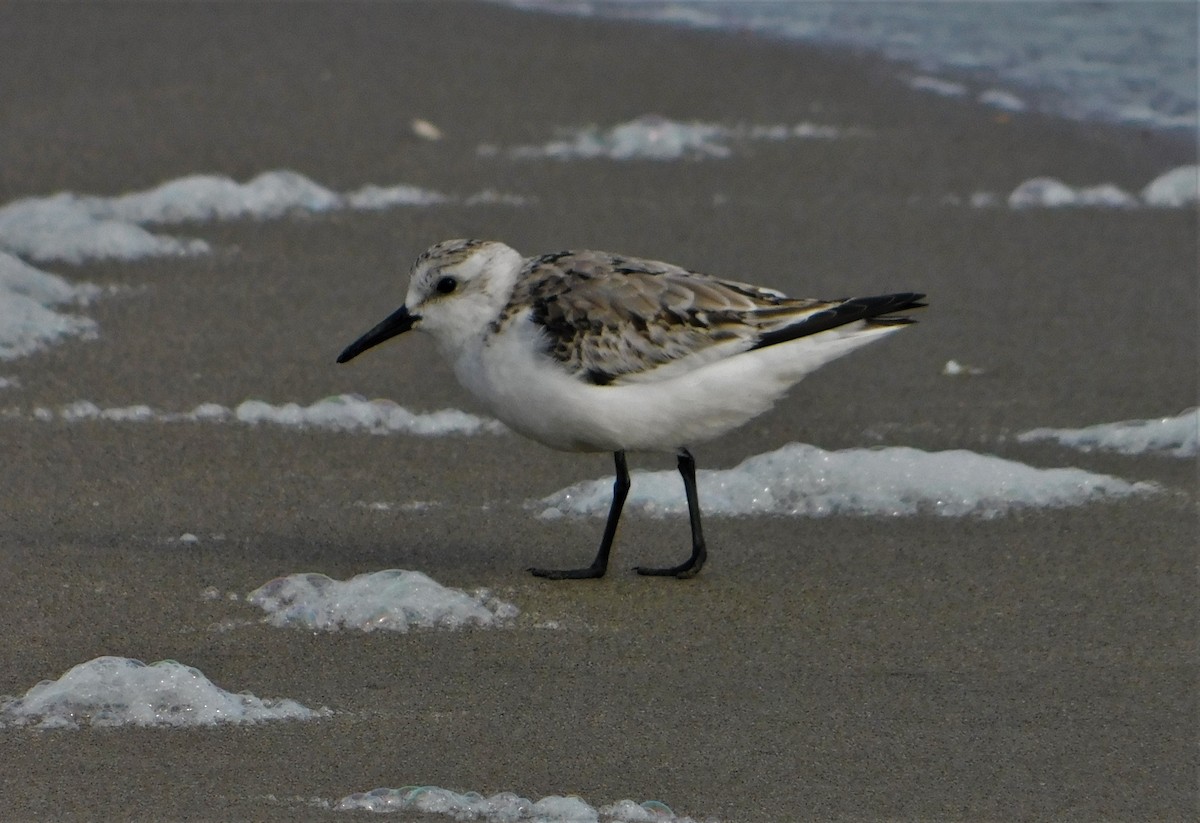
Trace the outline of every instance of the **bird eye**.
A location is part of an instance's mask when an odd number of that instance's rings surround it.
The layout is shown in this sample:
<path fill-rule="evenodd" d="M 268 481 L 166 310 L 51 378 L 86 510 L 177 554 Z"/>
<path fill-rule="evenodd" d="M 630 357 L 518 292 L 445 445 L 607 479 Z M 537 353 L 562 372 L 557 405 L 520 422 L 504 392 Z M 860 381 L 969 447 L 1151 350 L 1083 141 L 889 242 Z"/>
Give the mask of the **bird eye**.
<path fill-rule="evenodd" d="M 449 294 L 455 291 L 458 285 L 458 281 L 453 277 L 447 276 L 441 278 L 436 284 L 435 289 L 442 294 Z"/>

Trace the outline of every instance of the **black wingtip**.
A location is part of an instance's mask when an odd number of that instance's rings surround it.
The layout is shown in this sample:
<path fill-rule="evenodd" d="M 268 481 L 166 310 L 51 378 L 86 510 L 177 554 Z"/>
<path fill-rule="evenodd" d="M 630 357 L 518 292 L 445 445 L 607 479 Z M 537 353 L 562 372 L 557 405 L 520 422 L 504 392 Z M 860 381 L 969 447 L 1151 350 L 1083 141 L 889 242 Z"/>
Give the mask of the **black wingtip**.
<path fill-rule="evenodd" d="M 926 295 L 922 293 L 909 292 L 863 298 L 852 298 L 832 311 L 851 310 L 847 313 L 852 313 L 857 309 L 861 309 L 862 315 L 851 319 L 869 319 L 884 315 L 926 307 L 927 303 L 920 302 Z"/>
<path fill-rule="evenodd" d="M 879 325 L 901 325 L 916 322 L 915 318 L 904 316 L 892 316 L 898 313 L 923 308 L 929 305 L 920 301 L 927 296 L 923 293 L 905 292 L 886 295 L 847 299 L 826 310 L 818 312 L 792 325 L 763 334 L 752 349 L 758 349 L 812 335 L 858 321 L 870 321 Z"/>

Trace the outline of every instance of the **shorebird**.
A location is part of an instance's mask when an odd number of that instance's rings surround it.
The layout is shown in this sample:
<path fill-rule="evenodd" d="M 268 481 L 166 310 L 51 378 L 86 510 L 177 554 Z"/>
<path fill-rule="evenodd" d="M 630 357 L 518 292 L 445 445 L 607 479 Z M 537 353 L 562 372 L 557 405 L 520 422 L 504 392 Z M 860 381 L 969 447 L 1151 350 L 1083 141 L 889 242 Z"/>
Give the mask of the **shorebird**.
<path fill-rule="evenodd" d="M 848 299 L 790 298 L 775 290 L 698 273 L 671 264 L 597 251 L 563 251 L 527 258 L 502 242 L 458 238 L 438 243 L 421 254 L 413 264 L 404 305 L 348 346 L 336 360 L 340 363 L 413 328 L 430 334 L 462 385 L 509 428 L 553 449 L 613 452 L 616 474 L 611 505 L 597 554 L 589 567 L 565 569 L 530 568 L 534 575 L 556 580 L 603 577 L 630 482 L 626 451 L 674 452 L 687 497 L 692 540 L 691 557 L 674 567 L 636 567 L 638 574 L 688 578 L 699 572 L 706 558 L 691 446 L 727 432 L 766 411 L 796 383 L 819 366 L 914 322 L 902 312 L 922 307 L 923 294 L 910 292 Z"/>

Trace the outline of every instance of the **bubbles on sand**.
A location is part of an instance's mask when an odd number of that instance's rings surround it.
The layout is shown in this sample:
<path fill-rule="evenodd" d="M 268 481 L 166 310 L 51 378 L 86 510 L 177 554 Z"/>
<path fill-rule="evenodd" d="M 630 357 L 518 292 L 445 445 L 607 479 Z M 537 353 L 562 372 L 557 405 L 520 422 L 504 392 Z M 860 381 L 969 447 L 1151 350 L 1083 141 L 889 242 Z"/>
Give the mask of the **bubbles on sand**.
<path fill-rule="evenodd" d="M 1079 428 L 1037 428 L 1022 433 L 1017 438 L 1020 443 L 1052 440 L 1066 446 L 1086 452 L 1095 450 L 1116 452 L 1127 455 L 1154 454 L 1190 458 L 1200 455 L 1200 409 L 1194 408 L 1173 417 L 1124 421 Z"/>
<path fill-rule="evenodd" d="M 276 219 L 299 213 L 317 213 L 344 210 L 373 210 L 402 206 L 428 206 L 456 201 L 448 195 L 409 185 L 379 186 L 371 183 L 346 193 L 335 192 L 290 169 L 265 172 L 242 184 L 226 176 L 196 174 L 172 180 L 151 189 L 109 197 L 64 192 L 46 197 L 21 199 L 0 208 L 0 247 L 37 261 L 57 260 L 76 263 L 98 258 L 132 260 L 144 257 L 204 253 L 210 249 L 205 241 L 154 234 L 143 227 L 241 219 Z"/>
<path fill-rule="evenodd" d="M 673 161 L 683 159 L 718 159 L 733 156 L 735 144 L 752 140 L 831 139 L 847 134 L 858 134 L 858 130 L 844 130 L 834 127 L 809 123 L 765 125 L 727 125 L 698 121 L 682 122 L 655 115 L 644 115 L 630 121 L 606 128 L 593 125 L 565 131 L 562 138 L 540 145 L 519 146 L 506 150 L 509 156 L 522 159 L 547 158 L 562 160 L 589 159 Z M 478 153 L 488 156 L 500 153 L 496 146 L 481 146 Z"/>
<path fill-rule="evenodd" d="M 97 324 L 85 317 L 56 310 L 58 306 L 85 305 L 101 292 L 90 284 L 71 284 L 59 276 L 30 266 L 26 261 L 80 263 L 94 259 L 135 260 L 148 257 L 196 255 L 211 251 L 207 241 L 158 233 L 146 227 L 240 219 L 278 219 L 292 214 L 352 210 L 378 210 L 402 206 L 419 207 L 458 202 L 460 198 L 408 185 L 381 186 L 369 184 L 345 193 L 335 192 L 293 171 L 279 170 L 263 173 L 242 184 L 226 176 L 195 174 L 172 180 L 147 190 L 109 197 L 62 192 L 50 196 L 25 198 L 0 206 L 0 360 L 22 357 L 66 337 L 95 337 Z M 463 205 L 522 206 L 530 199 L 488 189 L 461 199 Z"/>
<path fill-rule="evenodd" d="M 48 422 L 60 420 L 70 423 L 90 421 L 158 423 L 232 422 L 252 425 L 277 425 L 303 429 L 312 428 L 346 432 L 363 431 L 375 434 L 399 433 L 422 436 L 498 434 L 507 430 L 497 421 L 453 409 L 445 409 L 427 413 L 413 412 L 391 400 L 381 399 L 368 400 L 358 395 L 343 394 L 329 397 L 305 406 L 296 403 L 272 404 L 257 400 L 247 400 L 232 409 L 217 403 L 203 403 L 186 412 L 165 412 L 143 404 L 103 408 L 90 401 L 75 401 L 56 410 L 39 407 L 30 412 L 34 419 Z M 5 411 L 7 416 L 22 416 L 18 410 Z"/>
<path fill-rule="evenodd" d="M 1101 184 L 1093 186 L 1072 187 L 1052 177 L 1040 177 L 1023 182 L 1007 197 L 1007 204 L 1012 208 L 1079 206 L 1091 206 L 1125 208 L 1138 205 L 1137 199 L 1113 184 Z"/>
<path fill-rule="evenodd" d="M 377 433 L 397 432 L 427 436 L 458 434 L 500 433 L 506 430 L 500 422 L 453 409 L 448 409 L 427 413 L 415 413 L 392 401 L 383 399 L 368 400 L 360 396 L 343 394 L 327 398 L 305 407 L 290 403 L 278 406 L 259 401 L 245 401 L 233 413 L 239 422 L 253 424 L 262 423 L 331 429 L 340 431 L 361 430 Z"/>
<path fill-rule="evenodd" d="M 962 363 L 952 358 L 946 362 L 942 369 L 941 374 L 945 376 L 957 377 L 962 376 L 978 376 L 984 374 L 985 370 L 981 368 Z"/>
<path fill-rule="evenodd" d="M 963 97 L 967 95 L 968 90 L 966 85 L 960 82 L 950 81 L 927 75 L 918 75 L 908 79 L 908 85 L 913 89 L 932 93 L 944 97 Z"/>
<path fill-rule="evenodd" d="M 979 209 L 1005 207 L 1014 210 L 1057 209 L 1098 209 L 1121 210 L 1194 208 L 1200 201 L 1200 166 L 1186 165 L 1169 170 L 1150 181 L 1137 193 L 1128 191 L 1111 182 L 1092 183 L 1076 185 L 1052 176 L 1041 176 L 1022 181 L 1006 194 L 988 190 L 979 190 L 965 196 L 955 193 L 944 194 L 940 199 L 941 204 L 952 206 L 966 205 Z M 914 196 L 911 201 L 920 202 L 922 196 Z"/>
<path fill-rule="evenodd" d="M 405 632 L 412 628 L 456 629 L 471 626 L 494 628 L 512 621 L 520 613 L 515 606 L 497 599 L 484 589 L 471 593 L 443 586 L 421 572 L 394 569 L 359 575 L 343 582 L 321 574 L 295 574 L 274 579 L 247 595 L 247 601 L 268 612 L 267 622 L 278 627 L 296 626 L 316 630 L 333 631 L 341 629 Z"/>
<path fill-rule="evenodd" d="M 733 469 L 697 472 L 699 492 L 706 514 L 729 516 L 763 514 L 817 517 L 838 514 L 898 516 L 924 514 L 952 517 L 992 517 L 1020 508 L 1073 506 L 1157 492 L 1159 487 L 1150 483 L 1128 481 L 1075 468 L 1037 468 L 1022 463 L 964 450 L 929 452 L 907 447 L 830 451 L 795 442 L 772 452 L 750 457 Z M 632 488 L 625 505 L 655 516 L 686 514 L 685 492 L 677 472 L 632 472 Z M 545 518 L 567 515 L 601 515 L 608 511 L 612 480 L 605 478 L 573 485 L 537 501 Z"/>
<path fill-rule="evenodd" d="M 1009 92 L 999 89 L 987 89 L 979 94 L 977 99 L 982 104 L 1008 112 L 1025 112 L 1028 108 L 1027 103 L 1019 97 Z"/>
<path fill-rule="evenodd" d="M 1161 175 L 1147 185 L 1140 194 L 1146 205 L 1161 207 L 1184 207 L 1200 202 L 1200 165 L 1180 166 Z"/>
<path fill-rule="evenodd" d="M 1139 194 L 1133 194 L 1112 183 L 1104 183 L 1076 186 L 1048 176 L 1033 178 L 1020 183 L 1011 193 L 1003 197 L 992 192 L 981 191 L 973 193 L 967 200 L 973 207 L 982 208 L 996 206 L 1002 203 L 1014 209 L 1077 207 L 1132 209 L 1141 207 L 1170 208 L 1190 207 L 1200 201 L 1200 166 L 1189 165 L 1176 168 L 1162 174 L 1146 185 Z M 961 202 L 959 198 L 951 196 L 946 201 L 953 204 Z"/>
<path fill-rule="evenodd" d="M 21 697 L 0 699 L 0 726 L 35 726 L 42 729 L 77 728 L 81 725 L 112 727 L 125 725 L 178 727 L 254 723 L 272 720 L 311 719 L 331 715 L 330 709 L 312 710 L 290 699 L 260 699 L 249 692 L 231 693 L 215 685 L 197 669 L 171 660 L 163 660 L 150 665 L 125 657 L 103 656 L 75 666 L 57 680 L 46 680 L 32 687 Z"/>
<path fill-rule="evenodd" d="M 577 796 L 548 796 L 536 801 L 507 791 L 486 797 L 476 792 L 459 793 L 434 786 L 408 786 L 396 789 L 382 788 L 343 797 L 332 807 L 337 811 L 365 810 L 379 813 L 409 811 L 446 815 L 458 820 L 479 820 L 488 823 L 509 823 L 513 821 L 531 821 L 535 823 L 696 823 L 692 818 L 676 816 L 669 807 L 659 801 L 647 801 L 640 804 L 628 799 L 596 809 Z"/>
<path fill-rule="evenodd" d="M 101 293 L 99 288 L 88 283 L 72 284 L 58 276 L 29 265 L 17 257 L 0 249 L 0 361 L 22 357 L 67 337 L 95 337 L 97 324 L 89 318 L 58 310 L 62 307 L 86 305 Z"/>

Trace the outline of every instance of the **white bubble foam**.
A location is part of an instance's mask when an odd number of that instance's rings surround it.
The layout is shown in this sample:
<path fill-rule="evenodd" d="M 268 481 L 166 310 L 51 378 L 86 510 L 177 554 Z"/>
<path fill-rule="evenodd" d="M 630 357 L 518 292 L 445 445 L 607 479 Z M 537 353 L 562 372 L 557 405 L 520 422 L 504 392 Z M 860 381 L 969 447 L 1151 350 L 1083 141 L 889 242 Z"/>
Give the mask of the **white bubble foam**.
<path fill-rule="evenodd" d="M 426 120 L 419 118 L 413 118 L 410 123 L 411 130 L 414 135 L 423 139 L 433 142 L 440 141 L 444 136 L 441 130 L 434 124 Z"/>
<path fill-rule="evenodd" d="M 1020 434 L 1017 439 L 1021 442 L 1053 440 L 1063 445 L 1084 451 L 1103 450 L 1129 455 L 1160 453 L 1170 456 L 1191 458 L 1200 455 L 1200 408 L 1193 408 L 1173 417 L 1123 421 L 1073 429 L 1065 428 L 1036 428 Z"/>
<path fill-rule="evenodd" d="M 72 303 L 86 303 L 101 294 L 99 287 L 89 284 L 73 284 L 58 276 L 38 269 L 10 254 L 0 251 L 0 287 L 6 291 L 27 297 L 44 305 L 56 305 Z"/>
<path fill-rule="evenodd" d="M 343 197 L 296 172 L 280 170 L 263 173 L 244 183 L 239 183 L 228 177 L 215 175 L 192 175 L 169 181 L 152 189 L 109 198 L 99 197 L 81 197 L 91 215 L 139 224 L 170 224 L 250 218 L 266 219 L 282 217 L 290 212 L 319 212 L 335 209 L 343 205 Z"/>
<path fill-rule="evenodd" d="M 1023 112 L 1029 107 L 1024 100 L 1009 92 L 998 89 L 989 89 L 980 93 L 977 98 L 980 103 L 1009 112 Z"/>
<path fill-rule="evenodd" d="M 484 189 L 468 197 L 463 201 L 465 205 L 470 206 L 484 205 L 525 206 L 531 205 L 537 202 L 537 197 L 515 195 L 501 192 L 493 189 Z"/>
<path fill-rule="evenodd" d="M 107 197 L 62 192 L 48 197 L 22 199 L 0 207 L 0 248 L 34 260 L 59 260 L 76 263 L 99 258 L 130 260 L 153 256 L 193 255 L 210 251 L 205 241 L 155 234 L 142 227 L 236 219 L 277 219 L 295 213 L 316 213 L 348 209 L 375 210 L 400 206 L 429 206 L 456 200 L 448 195 L 408 185 L 379 186 L 372 183 L 346 193 L 335 192 L 294 171 L 276 170 L 263 173 L 242 184 L 226 176 L 195 174 L 172 180 L 148 190 Z M 518 198 L 496 195 L 490 202 L 514 205 L 520 202 Z"/>
<path fill-rule="evenodd" d="M 425 436 L 499 434 L 507 430 L 498 421 L 473 415 L 456 409 L 445 409 L 427 413 L 413 412 L 392 401 L 384 399 L 369 400 L 357 395 L 344 394 L 329 397 L 306 406 L 295 403 L 273 404 L 257 400 L 246 400 L 233 409 L 214 403 L 202 403 L 189 412 L 166 412 L 141 404 L 122 407 L 102 408 L 91 401 L 81 400 L 63 406 L 56 411 L 40 408 L 31 413 L 32 418 L 47 422 L 57 419 L 72 423 L 88 421 L 178 423 L 183 422 L 238 422 L 250 425 L 273 425 L 341 431 L 364 431 L 374 434 L 398 433 Z"/>
<path fill-rule="evenodd" d="M 295 574 L 274 579 L 247 595 L 247 600 L 268 613 L 267 621 L 276 626 L 296 626 L 317 630 L 355 629 L 368 632 L 378 630 L 406 632 L 412 627 L 453 629 L 469 626 L 500 627 L 518 616 L 518 608 L 493 597 L 485 589 L 469 594 L 461 590 L 443 586 L 421 572 L 394 569 L 358 575 L 343 582 L 321 574 Z"/>
<path fill-rule="evenodd" d="M 345 202 L 350 208 L 366 210 L 379 210 L 399 206 L 425 206 L 442 204 L 451 201 L 447 195 L 413 186 L 403 185 L 384 187 L 368 185 L 346 195 Z"/>
<path fill-rule="evenodd" d="M 946 376 L 977 376 L 983 374 L 984 370 L 980 368 L 960 363 L 957 360 L 951 359 L 944 365 L 941 373 Z"/>
<path fill-rule="evenodd" d="M 743 125 L 733 126 L 695 121 L 682 122 L 655 115 L 645 115 L 608 128 L 591 126 L 567 131 L 566 139 L 557 140 L 538 146 L 519 146 L 508 151 L 512 157 L 525 158 L 643 160 L 669 161 L 682 159 L 727 158 L 734 154 L 729 144 L 749 140 L 830 139 L 850 133 L 859 134 L 858 129 L 845 130 L 830 126 L 805 123 L 790 125 Z M 492 155 L 498 150 L 491 146 L 480 146 L 480 155 Z"/>
<path fill-rule="evenodd" d="M 144 422 L 158 419 L 158 414 L 147 405 L 135 405 L 126 407 L 102 409 L 90 401 L 77 401 L 62 407 L 59 411 L 59 418 L 69 422 L 98 419 L 121 422 Z"/>
<path fill-rule="evenodd" d="M 331 429 L 341 431 L 364 430 L 374 433 L 395 432 L 426 436 L 461 434 L 499 433 L 506 430 L 499 422 L 453 409 L 447 409 L 426 413 L 415 413 L 387 399 L 367 400 L 361 396 L 344 394 L 324 399 L 306 407 L 293 403 L 275 405 L 253 400 L 243 402 L 233 412 L 238 421 L 253 424 L 262 423 Z"/>
<path fill-rule="evenodd" d="M 394 507 L 391 503 L 384 501 L 375 501 L 371 502 L 359 500 L 353 503 L 354 506 L 367 509 L 374 511 L 389 511 Z"/>
<path fill-rule="evenodd" d="M 459 793 L 435 786 L 409 786 L 398 789 L 381 788 L 344 797 L 332 805 L 336 811 L 370 811 L 379 813 L 409 811 L 446 815 L 458 820 L 481 820 L 490 823 L 512 823 L 516 821 L 530 821 L 534 823 L 658 823 L 696 823 L 692 818 L 677 816 L 664 804 L 655 800 L 639 803 L 626 799 L 596 809 L 577 796 L 549 796 L 536 801 L 507 791 L 486 797 L 476 792 Z"/>
<path fill-rule="evenodd" d="M 1103 184 L 1085 187 L 1072 187 L 1052 177 L 1041 177 L 1022 182 L 1009 196 L 1007 202 L 1011 208 L 1082 206 L 1121 208 L 1129 208 L 1139 205 L 1137 198 L 1112 184 Z"/>
<path fill-rule="evenodd" d="M 1184 207 L 1200 202 L 1200 166 L 1184 166 L 1164 173 L 1144 187 L 1139 197 L 1110 182 L 1087 186 L 1074 186 L 1053 177 L 1038 177 L 1022 182 L 1005 198 L 983 191 L 973 193 L 967 200 L 974 208 L 987 208 L 1004 202 L 1010 207 L 1016 209 L 1040 208 L 1081 207 L 1128 209 L 1146 206 L 1166 208 Z M 963 202 L 956 195 L 948 195 L 946 201 L 953 204 Z"/>
<path fill-rule="evenodd" d="M 103 656 L 75 666 L 57 680 L 40 682 L 20 697 L 0 699 L 0 726 L 34 725 L 40 728 L 77 728 L 81 725 L 113 727 L 125 725 L 178 727 L 254 723 L 271 720 L 310 719 L 331 715 L 329 708 L 312 710 L 293 700 L 261 699 L 248 692 L 234 694 L 219 688 L 198 670 L 175 661 L 165 660 L 150 665 L 125 657 Z"/>
<path fill-rule="evenodd" d="M 549 142 L 541 146 L 524 146 L 513 149 L 511 153 L 514 157 L 531 158 L 546 157 L 560 159 L 590 158 L 672 160 L 687 157 L 728 157 L 731 152 L 720 140 L 724 135 L 723 129 L 715 124 L 697 123 L 682 123 L 655 116 L 645 116 L 607 129 L 592 126 L 574 131 L 568 139 Z"/>
<path fill-rule="evenodd" d="M 209 248 L 204 242 L 156 235 L 125 219 L 106 216 L 107 210 L 96 207 L 103 199 L 83 197 L 70 193 L 61 193 L 50 197 L 19 200 L 0 208 L 0 248 L 37 261 L 59 260 L 78 264 L 89 258 L 105 258 L 129 260 L 150 256 L 171 256 L 202 253 Z"/>
<path fill-rule="evenodd" d="M 52 306 L 86 303 L 100 291 L 90 284 L 72 285 L 55 275 L 33 268 L 18 257 L 36 261 L 58 260 L 76 264 L 92 259 L 136 260 L 144 257 L 194 255 L 211 251 L 206 241 L 152 233 L 145 226 L 239 219 L 277 219 L 293 213 L 312 213 L 343 209 L 376 210 L 401 206 L 429 206 L 456 200 L 450 196 L 408 185 L 383 186 L 367 185 L 344 194 L 332 191 L 293 171 L 268 171 L 244 183 L 218 175 L 189 175 L 144 191 L 108 197 L 62 192 L 51 196 L 20 199 L 0 207 L 0 360 L 22 357 L 68 336 L 96 337 L 96 323 L 87 318 L 54 310 Z M 523 206 L 531 200 L 488 189 L 465 198 L 465 205 Z"/>
<path fill-rule="evenodd" d="M 1142 198 L 1148 205 L 1158 207 L 1183 207 L 1200 202 L 1200 165 L 1189 165 L 1176 168 L 1161 175 L 1147 185 L 1142 192 Z"/>
<path fill-rule="evenodd" d="M 894 516 L 924 514 L 954 517 L 993 517 L 1018 508 L 1064 507 L 1158 492 L 1156 484 L 1129 481 L 1072 468 L 1041 469 L 1006 459 L 963 450 L 929 452 L 907 447 L 830 451 L 795 442 L 772 452 L 750 457 L 733 469 L 698 471 L 699 495 L 705 514 L 728 516 L 766 514 L 817 517 L 837 514 Z M 648 472 L 634 472 L 626 506 L 656 516 L 684 514 L 687 510 L 682 482 L 676 471 Z M 537 501 L 542 517 L 569 515 L 602 515 L 608 512 L 612 491 L 611 477 L 576 484 Z"/>
<path fill-rule="evenodd" d="M 96 324 L 90 318 L 58 311 L 51 307 L 67 305 L 85 305 L 99 294 L 99 288 L 90 284 L 75 285 L 54 274 L 40 270 L 5 252 L 0 250 L 0 360 L 9 360 L 27 355 L 63 338 L 72 336 L 95 337 Z"/>
<path fill-rule="evenodd" d="M 394 509 L 404 512 L 414 513 L 425 512 L 439 505 L 436 501 L 414 500 L 396 504 L 386 501 L 360 501 L 354 501 L 353 506 L 373 511 L 390 511 Z"/>
<path fill-rule="evenodd" d="M 909 86 L 916 90 L 931 92 L 940 96 L 949 97 L 961 97 L 966 95 L 967 87 L 962 83 L 944 80 L 936 77 L 922 75 L 913 77 L 909 81 Z"/>

